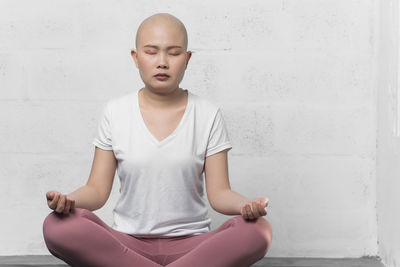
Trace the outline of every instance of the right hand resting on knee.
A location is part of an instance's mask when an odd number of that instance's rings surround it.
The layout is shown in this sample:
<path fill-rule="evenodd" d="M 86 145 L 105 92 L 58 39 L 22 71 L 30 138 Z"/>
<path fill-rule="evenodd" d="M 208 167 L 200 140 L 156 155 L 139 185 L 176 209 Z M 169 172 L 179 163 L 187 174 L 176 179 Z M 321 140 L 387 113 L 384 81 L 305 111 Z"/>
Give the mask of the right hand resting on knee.
<path fill-rule="evenodd" d="M 75 204 L 75 200 L 68 198 L 67 195 L 64 195 L 59 192 L 55 191 L 49 191 L 46 193 L 47 203 L 49 207 L 49 208 L 59 213 L 62 213 L 67 214 L 74 209 Z"/>

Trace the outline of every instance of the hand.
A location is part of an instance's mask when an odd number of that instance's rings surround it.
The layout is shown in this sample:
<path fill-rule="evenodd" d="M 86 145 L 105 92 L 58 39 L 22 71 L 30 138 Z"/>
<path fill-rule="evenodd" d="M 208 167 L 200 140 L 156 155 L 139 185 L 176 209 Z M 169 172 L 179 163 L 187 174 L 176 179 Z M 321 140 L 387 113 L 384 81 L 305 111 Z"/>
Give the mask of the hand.
<path fill-rule="evenodd" d="M 269 201 L 269 199 L 265 197 L 257 197 L 249 202 L 242 206 L 241 211 L 241 215 L 242 215 L 244 219 L 248 219 L 251 220 L 259 218 L 257 217 L 265 216 L 267 213 L 265 209 L 268 205 Z"/>
<path fill-rule="evenodd" d="M 54 210 L 59 213 L 62 213 L 67 214 L 74 209 L 75 205 L 75 200 L 68 198 L 67 195 L 64 195 L 59 192 L 55 191 L 49 191 L 46 193 L 47 203 L 49 207 L 49 208 Z"/>

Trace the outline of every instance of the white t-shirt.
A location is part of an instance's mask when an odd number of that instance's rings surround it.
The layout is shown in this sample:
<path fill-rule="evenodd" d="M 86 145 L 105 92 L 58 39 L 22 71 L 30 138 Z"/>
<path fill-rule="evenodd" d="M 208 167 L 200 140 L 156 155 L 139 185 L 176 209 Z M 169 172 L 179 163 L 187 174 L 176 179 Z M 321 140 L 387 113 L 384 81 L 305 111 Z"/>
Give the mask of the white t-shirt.
<path fill-rule="evenodd" d="M 209 232 L 211 220 L 208 216 L 208 211 L 204 197 L 204 158 L 223 150 L 232 148 L 228 133 L 220 108 L 207 99 L 192 93 L 188 90 L 188 103 L 182 119 L 176 129 L 166 138 L 159 142 L 150 132 L 145 124 L 138 105 L 138 91 L 116 97 L 110 100 L 104 105 L 97 129 L 97 134 L 93 141 L 94 145 L 104 150 L 112 150 L 117 160 L 117 171 L 120 181 L 120 196 L 113 212 L 114 216 L 113 229 L 139 237 L 153 237 L 157 238 L 197 234 Z"/>

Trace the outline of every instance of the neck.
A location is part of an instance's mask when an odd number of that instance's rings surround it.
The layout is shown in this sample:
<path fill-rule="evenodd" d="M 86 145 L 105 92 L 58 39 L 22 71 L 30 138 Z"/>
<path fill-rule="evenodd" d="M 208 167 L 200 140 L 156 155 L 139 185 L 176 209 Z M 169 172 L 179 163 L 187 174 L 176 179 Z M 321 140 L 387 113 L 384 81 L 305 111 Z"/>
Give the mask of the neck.
<path fill-rule="evenodd" d="M 179 103 L 184 99 L 187 90 L 183 90 L 179 87 L 174 90 L 171 92 L 155 92 L 145 87 L 141 89 L 140 88 L 139 95 L 141 95 L 144 100 L 143 106 L 160 109 L 167 108 L 174 106 L 175 106 Z"/>

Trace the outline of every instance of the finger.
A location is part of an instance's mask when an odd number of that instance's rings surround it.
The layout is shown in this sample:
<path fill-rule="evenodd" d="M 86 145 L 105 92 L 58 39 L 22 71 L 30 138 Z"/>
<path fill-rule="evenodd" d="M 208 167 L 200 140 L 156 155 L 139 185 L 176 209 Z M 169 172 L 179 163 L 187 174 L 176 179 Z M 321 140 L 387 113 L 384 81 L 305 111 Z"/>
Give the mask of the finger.
<path fill-rule="evenodd" d="M 261 202 L 258 202 L 257 205 L 259 213 L 260 216 L 264 216 L 265 211 Z"/>
<path fill-rule="evenodd" d="M 261 216 L 260 211 L 261 211 L 261 207 L 259 206 L 259 202 L 255 201 L 253 201 L 252 204 L 253 210 L 253 214 L 255 218 L 257 218 Z"/>
<path fill-rule="evenodd" d="M 59 213 L 60 212 L 60 208 L 62 199 L 62 194 L 60 193 L 57 199 L 57 201 L 55 205 L 55 211 Z"/>
<path fill-rule="evenodd" d="M 263 204 L 264 203 L 260 202 L 261 212 L 262 216 L 265 216 L 267 214 L 266 209 Z"/>
<path fill-rule="evenodd" d="M 247 209 L 247 205 L 245 205 L 244 208 L 244 212 L 246 220 L 249 220 L 250 219 L 249 216 Z"/>
<path fill-rule="evenodd" d="M 256 219 L 257 218 L 255 212 L 254 206 L 252 205 L 254 205 L 252 201 L 250 204 L 249 202 L 250 211 L 251 215 L 251 219 Z"/>
<path fill-rule="evenodd" d="M 54 191 L 53 196 L 53 197 L 48 200 L 49 206 L 52 206 L 55 201 L 55 199 L 57 196 L 57 195 Z"/>
<path fill-rule="evenodd" d="M 54 192 L 50 191 L 46 193 L 46 199 L 48 200 L 52 200 L 54 196 Z"/>
<path fill-rule="evenodd" d="M 64 213 L 65 210 L 67 205 L 68 200 L 67 202 L 67 196 L 65 195 L 63 195 L 63 204 L 62 208 L 61 213 Z"/>
<path fill-rule="evenodd" d="M 245 206 L 242 206 L 241 211 L 242 216 L 244 219 L 248 219 L 246 209 L 245 211 Z"/>
<path fill-rule="evenodd" d="M 57 212 L 62 213 L 63 209 L 64 211 L 65 203 L 65 195 L 63 195 L 60 197 L 60 201 L 58 203 L 56 210 Z"/>
<path fill-rule="evenodd" d="M 250 215 L 249 216 L 251 220 L 255 219 L 256 218 L 252 209 L 252 203 L 249 203 L 248 205 L 249 209 L 249 213 Z"/>
<path fill-rule="evenodd" d="M 54 195 L 52 202 L 51 200 L 50 205 L 51 209 L 55 210 L 56 209 L 59 197 L 59 193 L 55 193 L 55 197 Z"/>
<path fill-rule="evenodd" d="M 66 205 L 64 210 L 64 214 L 65 214 L 69 213 L 71 204 L 71 200 L 67 198 L 65 199 L 67 200 Z"/>
<path fill-rule="evenodd" d="M 254 219 L 251 209 L 249 204 L 246 205 L 246 210 L 248 218 L 250 219 Z"/>

